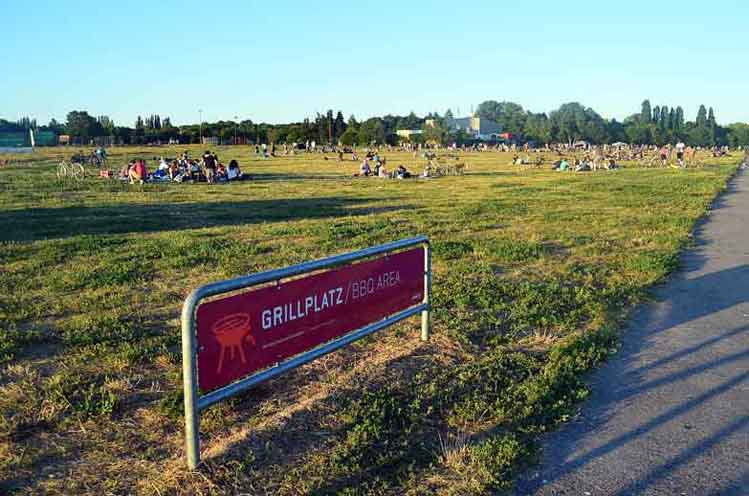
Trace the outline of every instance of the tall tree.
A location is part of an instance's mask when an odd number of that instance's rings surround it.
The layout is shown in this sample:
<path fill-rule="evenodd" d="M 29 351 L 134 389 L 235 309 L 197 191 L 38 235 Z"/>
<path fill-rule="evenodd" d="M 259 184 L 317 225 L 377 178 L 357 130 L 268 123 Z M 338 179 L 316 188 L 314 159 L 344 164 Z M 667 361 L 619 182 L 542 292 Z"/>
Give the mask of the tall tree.
<path fill-rule="evenodd" d="M 696 126 L 699 128 L 703 128 L 706 126 L 707 122 L 707 110 L 705 106 L 704 105 L 700 105 L 697 116 L 695 122 Z"/>
<path fill-rule="evenodd" d="M 334 116 L 333 112 L 330 108 L 326 114 L 325 119 L 326 133 L 325 141 L 331 144 L 334 143 L 334 133 L 333 129 L 334 125 Z"/>
<path fill-rule="evenodd" d="M 642 102 L 641 113 L 641 119 L 643 123 L 647 123 L 652 122 L 652 114 L 650 101 L 647 99 Z"/>
<path fill-rule="evenodd" d="M 685 124 L 684 111 L 681 106 L 677 106 L 676 110 L 675 121 L 673 126 L 675 130 L 680 131 L 684 129 Z"/>
<path fill-rule="evenodd" d="M 661 107 L 656 105 L 653 109 L 652 112 L 652 118 L 653 122 L 657 123 L 660 121 L 661 115 Z"/>
<path fill-rule="evenodd" d="M 664 105 L 665 106 L 661 106 L 659 117 L 656 121 L 658 126 L 662 130 L 668 130 L 668 107 Z"/>
<path fill-rule="evenodd" d="M 342 112 L 338 111 L 335 118 L 334 125 L 334 142 L 340 140 L 346 130 L 346 124 Z"/>
<path fill-rule="evenodd" d="M 358 131 L 359 125 L 354 115 L 352 114 L 349 118 L 347 123 L 347 127 L 354 130 Z"/>
<path fill-rule="evenodd" d="M 710 107 L 708 113 L 707 122 L 708 126 L 712 127 L 714 128 L 717 124 L 714 113 L 713 107 Z"/>

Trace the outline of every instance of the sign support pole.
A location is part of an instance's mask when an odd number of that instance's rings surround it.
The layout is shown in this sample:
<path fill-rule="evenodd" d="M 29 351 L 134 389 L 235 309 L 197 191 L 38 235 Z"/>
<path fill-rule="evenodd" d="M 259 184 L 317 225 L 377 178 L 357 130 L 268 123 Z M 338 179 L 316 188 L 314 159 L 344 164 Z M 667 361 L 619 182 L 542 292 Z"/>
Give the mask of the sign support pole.
<path fill-rule="evenodd" d="M 424 261 L 425 265 L 424 270 L 424 303 L 426 307 L 422 312 L 422 318 L 421 341 L 428 341 L 430 337 L 431 327 L 431 297 L 432 275 L 431 252 L 431 244 L 427 241 L 424 245 L 424 253 L 425 251 Z"/>
<path fill-rule="evenodd" d="M 197 401 L 198 394 L 197 387 L 197 369 L 196 365 L 197 341 L 194 330 L 196 302 L 192 294 L 184 304 L 182 314 L 182 338 L 183 372 L 184 404 L 186 456 L 188 468 L 193 471 L 200 464 L 199 439 L 199 415 Z"/>

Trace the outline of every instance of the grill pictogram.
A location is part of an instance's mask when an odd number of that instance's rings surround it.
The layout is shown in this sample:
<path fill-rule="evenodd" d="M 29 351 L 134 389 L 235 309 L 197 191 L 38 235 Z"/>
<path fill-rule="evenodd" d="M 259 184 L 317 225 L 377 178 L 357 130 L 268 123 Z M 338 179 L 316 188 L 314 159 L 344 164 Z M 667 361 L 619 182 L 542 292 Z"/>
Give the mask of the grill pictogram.
<path fill-rule="evenodd" d="M 229 351 L 230 359 L 234 360 L 237 353 L 243 365 L 246 363 L 246 359 L 243 347 L 245 341 L 250 342 L 251 346 L 255 344 L 251 334 L 250 315 L 245 313 L 235 313 L 227 316 L 215 322 L 211 328 L 211 332 L 216 338 L 220 346 L 220 353 L 216 373 L 220 374 L 223 367 L 223 363 L 227 350 Z"/>

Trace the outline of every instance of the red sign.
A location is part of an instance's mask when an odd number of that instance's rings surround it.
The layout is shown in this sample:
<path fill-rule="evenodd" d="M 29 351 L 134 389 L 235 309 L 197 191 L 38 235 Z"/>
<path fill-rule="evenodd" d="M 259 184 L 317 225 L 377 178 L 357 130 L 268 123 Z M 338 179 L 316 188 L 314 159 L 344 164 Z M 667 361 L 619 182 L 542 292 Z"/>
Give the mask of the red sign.
<path fill-rule="evenodd" d="M 424 248 L 417 248 L 376 259 L 300 278 L 289 282 L 215 300 L 200 305 L 197 311 L 198 368 L 199 386 L 203 392 L 211 391 L 352 331 L 422 302 L 424 297 Z"/>

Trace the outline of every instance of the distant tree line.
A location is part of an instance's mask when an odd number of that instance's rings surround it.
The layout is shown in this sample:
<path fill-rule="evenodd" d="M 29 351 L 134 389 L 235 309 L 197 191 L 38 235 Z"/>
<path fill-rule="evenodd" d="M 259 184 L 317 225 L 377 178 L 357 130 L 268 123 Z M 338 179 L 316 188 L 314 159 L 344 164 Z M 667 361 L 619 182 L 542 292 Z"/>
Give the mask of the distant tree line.
<path fill-rule="evenodd" d="M 522 136 L 526 140 L 542 143 L 557 142 L 571 142 L 583 140 L 598 144 L 620 142 L 661 145 L 681 141 L 696 146 L 737 145 L 749 145 L 748 124 L 738 123 L 723 127 L 717 124 L 713 108 L 701 105 L 694 121 L 686 121 L 683 108 L 664 105 L 652 107 L 649 99 L 643 102 L 640 111 L 619 122 L 615 119 L 606 120 L 593 110 L 578 103 L 565 103 L 548 115 L 526 111 L 518 104 L 511 102 L 489 101 L 481 102 L 474 115 L 498 123 L 504 131 Z"/>
<path fill-rule="evenodd" d="M 138 116 L 132 127 L 117 125 L 107 115 L 93 116 L 82 110 L 69 111 L 65 124 L 52 119 L 46 126 L 39 126 L 34 118 L 24 117 L 15 122 L 0 119 L 0 132 L 16 132 L 31 129 L 47 130 L 76 137 L 82 143 L 101 136 L 112 136 L 118 143 L 139 144 L 177 140 L 181 143 L 198 143 L 201 136 L 218 137 L 222 143 L 301 143 L 314 141 L 320 144 L 339 143 L 346 145 L 393 144 L 399 140 L 396 131 L 401 129 L 422 130 L 422 134 L 410 137 L 412 141 L 446 143 L 455 141 L 462 143 L 471 140 L 465 133 L 451 131 L 449 124 L 454 114 L 449 109 L 441 116 L 435 112 L 420 118 L 412 112 L 406 116 L 388 115 L 370 118 L 360 122 L 352 115 L 345 120 L 343 112 L 330 110 L 299 122 L 283 124 L 256 123 L 250 120 L 207 122 L 174 126 L 169 117 L 156 114 Z M 749 123 L 736 123 L 724 127 L 717 124 L 714 110 L 701 105 L 694 121 L 687 121 L 682 106 L 652 105 L 648 100 L 643 101 L 640 112 L 631 115 L 622 122 L 604 118 L 592 109 L 575 102 L 564 104 L 548 114 L 528 111 L 517 103 L 488 100 L 479 104 L 474 115 L 497 123 L 503 132 L 511 133 L 520 141 L 531 141 L 537 143 L 588 141 L 595 144 L 621 142 L 659 145 L 681 141 L 694 146 L 712 146 L 716 145 L 749 146 Z"/>

